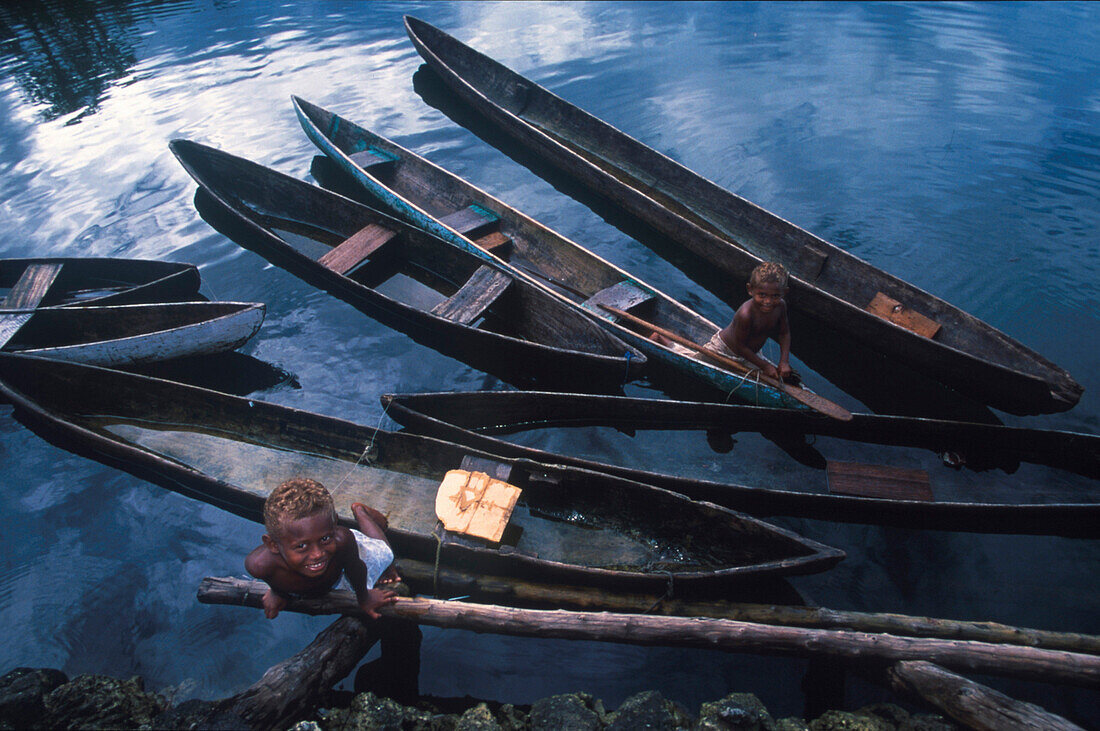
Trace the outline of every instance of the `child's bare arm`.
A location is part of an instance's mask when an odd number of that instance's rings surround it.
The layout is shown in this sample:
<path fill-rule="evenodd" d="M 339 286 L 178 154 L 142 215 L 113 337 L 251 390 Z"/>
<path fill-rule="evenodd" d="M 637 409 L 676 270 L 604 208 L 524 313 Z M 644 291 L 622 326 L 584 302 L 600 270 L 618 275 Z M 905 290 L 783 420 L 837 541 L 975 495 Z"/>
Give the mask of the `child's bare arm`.
<path fill-rule="evenodd" d="M 778 369 L 758 354 L 758 348 L 754 349 L 752 345 L 761 338 L 752 331 L 752 318 L 751 313 L 747 311 L 747 307 L 743 305 L 736 313 L 732 322 L 733 338 L 732 350 L 740 357 L 766 374 L 775 378 L 779 377 Z"/>
<path fill-rule="evenodd" d="M 252 551 L 245 559 L 245 567 L 250 575 L 268 584 L 268 589 L 261 600 L 265 615 L 269 619 L 274 619 L 287 604 L 287 599 L 271 584 L 276 573 L 274 564 L 270 561 L 269 552 L 266 546 L 261 546 Z"/>
<path fill-rule="evenodd" d="M 789 364 L 789 359 L 791 343 L 791 338 L 786 309 L 784 305 L 777 326 L 777 331 L 775 337 L 780 346 L 780 357 L 778 365 L 778 375 L 784 379 L 791 375 L 792 370 Z"/>

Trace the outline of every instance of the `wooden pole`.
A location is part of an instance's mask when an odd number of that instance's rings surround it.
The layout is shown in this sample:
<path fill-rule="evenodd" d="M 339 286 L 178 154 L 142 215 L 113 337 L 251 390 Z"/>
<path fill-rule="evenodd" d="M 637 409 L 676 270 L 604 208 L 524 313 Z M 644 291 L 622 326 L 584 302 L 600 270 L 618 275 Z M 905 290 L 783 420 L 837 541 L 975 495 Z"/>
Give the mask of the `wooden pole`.
<path fill-rule="evenodd" d="M 850 421 L 853 417 L 850 411 L 831 401 L 807 389 L 790 385 L 766 375 L 756 369 L 751 368 L 742 363 L 696 343 L 687 338 L 635 316 L 625 311 L 601 303 L 598 307 L 691 349 L 730 371 L 743 374 L 753 373 L 753 377 L 781 391 L 796 400 L 823 414 L 842 421 Z"/>
<path fill-rule="evenodd" d="M 241 693 L 218 703 L 217 710 L 237 715 L 256 731 L 287 727 L 294 721 L 301 718 L 318 702 L 322 695 L 350 673 L 379 638 L 370 621 L 351 616 L 343 616 L 317 635 L 311 644 L 290 658 L 268 669 L 260 680 Z M 266 588 L 263 584 L 264 588 L 256 597 L 261 597 Z"/>
<path fill-rule="evenodd" d="M 1079 726 L 1034 704 L 1018 701 L 986 686 L 966 679 L 930 662 L 920 661 L 904 661 L 894 665 L 888 673 L 891 685 L 896 691 L 914 696 L 925 701 L 968 728 L 984 731 L 1001 731 L 1005 729 L 1039 729 L 1053 731 L 1083 731 Z"/>
<path fill-rule="evenodd" d="M 721 619 L 665 617 L 631 614 L 535 610 L 418 598 L 399 598 L 395 604 L 382 609 L 383 616 L 391 616 L 433 626 L 520 636 L 606 641 L 645 645 L 686 646 L 756 654 L 809 657 L 832 657 L 851 662 L 892 663 L 907 660 L 928 660 L 952 669 L 1095 688 L 1100 687 L 1100 656 L 978 642 L 899 637 L 886 634 L 786 627 Z M 238 579 L 206 578 L 199 590 L 200 602 L 242 604 L 259 607 L 265 584 Z M 331 592 L 326 598 L 291 603 L 286 608 L 294 612 L 307 603 L 309 614 L 325 611 L 356 614 L 360 612 L 351 592 Z"/>
<path fill-rule="evenodd" d="M 825 608 L 722 601 L 687 600 L 650 595 L 610 592 L 596 588 L 531 583 L 509 578 L 467 573 L 442 567 L 436 573 L 431 563 L 402 558 L 399 563 L 401 577 L 418 594 L 433 594 L 437 591 L 456 596 L 469 595 L 476 601 L 533 608 L 569 608 L 582 610 L 714 618 L 821 629 L 840 629 L 907 636 L 1019 645 L 1047 649 L 1100 655 L 1100 636 L 1017 627 L 1000 623 L 954 620 L 897 614 L 844 611 Z"/>

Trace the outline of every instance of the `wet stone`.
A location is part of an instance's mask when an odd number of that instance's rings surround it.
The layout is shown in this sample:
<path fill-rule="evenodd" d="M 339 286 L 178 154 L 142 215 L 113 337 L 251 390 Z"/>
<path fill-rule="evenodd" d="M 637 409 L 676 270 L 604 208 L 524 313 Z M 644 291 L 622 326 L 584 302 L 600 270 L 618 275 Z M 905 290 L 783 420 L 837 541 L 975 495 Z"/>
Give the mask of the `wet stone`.
<path fill-rule="evenodd" d="M 225 701 L 209 701 L 197 699 L 191 699 L 168 709 L 153 719 L 152 726 L 157 729 L 176 729 L 190 731 L 247 731 L 252 727 L 243 719 L 234 713 L 223 709 Z"/>
<path fill-rule="evenodd" d="M 568 728 L 574 731 L 581 731 L 602 729 L 604 725 L 603 719 L 605 715 L 602 703 L 586 693 L 573 693 L 548 697 L 535 702 L 532 706 L 529 718 L 531 731 L 555 731 Z"/>
<path fill-rule="evenodd" d="M 37 723 L 45 708 L 44 699 L 47 694 L 68 681 L 67 676 L 59 670 L 52 669 L 15 668 L 0 678 L 0 728 L 20 728 Z"/>
<path fill-rule="evenodd" d="M 403 706 L 395 701 L 367 692 L 356 694 L 347 709 L 334 709 L 324 712 L 321 727 L 325 729 L 339 729 L 343 731 L 378 731 L 388 729 L 408 731 L 441 731 L 455 728 L 455 717 L 441 715 Z"/>
<path fill-rule="evenodd" d="M 877 716 L 843 711 L 830 710 L 809 723 L 811 731 L 895 731 L 896 727 L 890 722 Z"/>
<path fill-rule="evenodd" d="M 502 726 L 496 719 L 493 714 L 485 703 L 479 703 L 462 714 L 455 726 L 456 731 L 502 731 Z"/>
<path fill-rule="evenodd" d="M 797 717 L 790 717 L 781 719 L 776 722 L 776 731 L 810 731 L 810 726 L 804 719 Z"/>
<path fill-rule="evenodd" d="M 610 715 L 609 731 L 629 731 L 633 729 L 652 729 L 656 731 L 674 731 L 693 728 L 695 719 L 686 709 L 671 701 L 667 700 L 657 691 L 645 691 L 634 695 L 626 699 L 617 711 Z"/>
<path fill-rule="evenodd" d="M 54 689 L 44 697 L 45 711 L 42 718 L 42 726 L 58 729 L 98 729 L 135 728 L 142 725 L 151 725 L 153 719 L 166 709 L 167 701 L 156 694 L 144 692 L 143 683 L 138 676 L 125 681 L 101 675 L 82 675 L 69 682 Z"/>
<path fill-rule="evenodd" d="M 724 731 L 728 730 L 745 731 L 776 731 L 778 726 L 764 705 L 753 693 L 732 693 L 718 701 L 701 704 L 699 723 L 695 727 L 700 731 Z"/>

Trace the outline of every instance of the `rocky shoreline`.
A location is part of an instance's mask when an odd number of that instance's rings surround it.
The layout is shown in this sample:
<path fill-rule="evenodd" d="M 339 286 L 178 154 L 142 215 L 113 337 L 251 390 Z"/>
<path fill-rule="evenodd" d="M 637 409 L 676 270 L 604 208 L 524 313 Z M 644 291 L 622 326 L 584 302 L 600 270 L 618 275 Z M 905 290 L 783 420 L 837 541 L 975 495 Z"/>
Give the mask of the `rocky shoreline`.
<path fill-rule="evenodd" d="M 774 719 L 754 694 L 734 692 L 715 702 L 703 703 L 696 714 L 652 690 L 628 697 L 615 711 L 607 711 L 601 701 L 583 692 L 551 696 L 524 707 L 467 699 L 425 699 L 410 707 L 374 694 L 334 691 L 329 694 L 313 716 L 286 726 L 295 731 L 398 729 L 425 731 L 615 730 L 646 729 L 708 731 L 938 731 L 959 728 L 938 715 L 913 714 L 894 704 L 876 704 L 853 712 L 829 711 L 810 721 L 799 718 Z M 146 691 L 141 677 L 121 680 L 101 675 L 80 675 L 71 679 L 57 669 L 17 668 L 0 677 L 0 729 L 251 729 L 245 721 L 228 710 L 224 701 L 189 700 L 174 706 L 162 695 Z"/>

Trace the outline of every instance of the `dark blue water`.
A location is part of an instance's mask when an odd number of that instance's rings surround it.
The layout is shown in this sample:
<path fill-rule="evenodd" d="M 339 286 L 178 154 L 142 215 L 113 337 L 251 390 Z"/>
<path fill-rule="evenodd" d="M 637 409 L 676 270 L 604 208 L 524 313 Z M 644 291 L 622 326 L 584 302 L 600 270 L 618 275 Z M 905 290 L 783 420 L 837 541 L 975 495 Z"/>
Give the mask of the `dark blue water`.
<path fill-rule="evenodd" d="M 1067 368 L 1087 389 L 1078 407 L 1065 414 L 1027 418 L 1000 416 L 1005 422 L 1092 432 L 1100 428 L 1100 275 L 1100 9 L 1094 4 L 267 3 L 173 2 L 28 3 L 0 8 L 0 214 L 3 256 L 82 255 L 162 258 L 199 264 L 209 298 L 267 302 L 268 320 L 244 352 L 295 375 L 301 389 L 284 382 L 255 396 L 370 424 L 386 423 L 377 399 L 384 392 L 499 387 L 501 382 L 411 341 L 262 260 L 215 232 L 194 210 L 193 183 L 166 148 L 172 137 L 193 138 L 307 179 L 314 150 L 298 126 L 288 98 L 295 93 L 375 129 L 466 178 L 717 320 L 728 320 L 730 310 L 662 259 L 426 102 L 412 86 L 420 61 L 400 25 L 402 13 L 414 14 L 451 33 L 730 189 L 982 318 Z M 258 526 L 51 446 L 14 421 L 0 411 L 0 453 L 4 467 L 0 576 L 0 671 L 22 664 L 145 678 L 149 687 L 183 698 L 228 696 L 310 641 L 329 620 L 198 605 L 193 596 L 202 576 L 236 574 L 261 533 Z M 1100 551 L 1094 541 L 953 534 L 787 520 L 784 524 L 848 551 L 850 558 L 828 574 L 792 581 L 808 600 L 827 607 L 997 621 L 1057 630 L 1100 633 Z M 802 661 L 707 652 L 514 639 L 426 629 L 421 691 L 523 703 L 551 693 L 585 689 L 615 708 L 628 694 L 653 687 L 692 708 L 735 690 L 756 692 L 778 715 L 800 714 Z M 655 443 L 612 435 L 593 443 L 565 440 L 600 457 L 747 482 L 782 481 L 794 468 L 786 458 L 739 448 L 725 457 L 686 435 Z M 1100 723 L 1093 694 L 1046 685 L 986 679 L 1007 692 L 1091 725 Z M 1034 489 L 1067 497 L 1096 485 L 1039 470 L 1023 474 Z M 801 364 L 818 389 L 856 409 L 864 405 Z M 888 698 L 884 691 L 852 682 L 849 703 Z M 662 395 L 644 382 L 626 387 L 631 395 Z M 978 488 L 998 474 L 966 476 Z"/>

